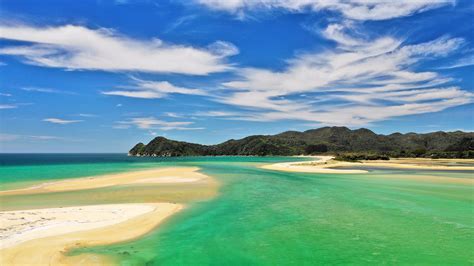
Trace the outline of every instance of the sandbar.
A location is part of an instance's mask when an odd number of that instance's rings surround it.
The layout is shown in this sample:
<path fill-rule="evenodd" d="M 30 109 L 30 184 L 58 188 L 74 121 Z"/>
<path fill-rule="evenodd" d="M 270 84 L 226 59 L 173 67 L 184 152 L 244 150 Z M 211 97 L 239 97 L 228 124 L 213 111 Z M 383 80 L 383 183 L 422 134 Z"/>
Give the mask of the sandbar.
<path fill-rule="evenodd" d="M 288 162 L 278 163 L 260 166 L 264 169 L 281 171 L 294 172 L 317 173 L 345 174 L 349 174 L 366 173 L 366 170 L 350 169 L 334 169 L 331 167 L 337 167 L 337 163 L 334 163 L 334 156 L 313 156 L 311 157 L 319 159 L 314 161 L 298 162 Z"/>
<path fill-rule="evenodd" d="M 210 177 L 198 172 L 199 168 L 195 167 L 172 167 L 170 168 L 159 168 L 147 170 L 127 172 L 79 178 L 75 178 L 43 183 L 25 188 L 0 191 L 0 195 L 8 195 L 31 194 L 67 191 L 91 189 L 115 186 L 119 185 L 142 184 L 161 184 L 184 183 L 194 183 L 208 179 Z"/>
<path fill-rule="evenodd" d="M 104 245 L 130 240 L 142 236 L 150 231 L 166 218 L 183 208 L 181 204 L 165 203 L 148 203 L 146 204 L 115 204 L 69 207 L 0 212 L 1 245 L 0 250 L 0 265 L 94 265 L 114 264 L 109 257 L 93 254 L 83 254 L 75 256 L 66 256 L 67 252 L 73 248 L 89 246 Z"/>
<path fill-rule="evenodd" d="M 470 166 L 456 165 L 456 163 L 470 163 L 474 164 L 474 160 L 468 159 L 435 159 L 413 158 L 406 158 L 386 160 L 363 161 L 357 162 L 350 162 L 336 161 L 333 156 L 313 156 L 319 160 L 303 162 L 289 162 L 266 165 L 261 167 L 265 169 L 294 172 L 320 173 L 343 174 L 356 174 L 369 172 L 367 170 L 361 169 L 341 169 L 341 167 L 359 167 L 363 166 L 370 167 L 392 168 L 413 169 L 440 170 L 474 171 L 474 166 Z"/>

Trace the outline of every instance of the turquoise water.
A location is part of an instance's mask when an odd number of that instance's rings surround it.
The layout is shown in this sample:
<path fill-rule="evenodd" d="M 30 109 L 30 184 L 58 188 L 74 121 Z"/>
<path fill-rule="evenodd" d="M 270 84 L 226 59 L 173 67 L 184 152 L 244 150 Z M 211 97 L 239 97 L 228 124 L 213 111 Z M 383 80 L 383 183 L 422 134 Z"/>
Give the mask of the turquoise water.
<path fill-rule="evenodd" d="M 29 173 L 29 180 L 34 180 L 34 176 L 48 179 L 61 177 L 61 171 L 52 169 L 73 166 L 78 170 L 70 172 L 69 176 L 78 176 L 95 171 L 111 172 L 144 167 L 169 166 L 199 166 L 205 174 L 212 176 L 221 183 L 218 195 L 211 199 L 190 203 L 189 208 L 172 217 L 155 231 L 142 238 L 130 242 L 107 246 L 74 250 L 71 255 L 88 252 L 103 254 L 116 257 L 122 265 L 322 265 L 350 264 L 359 265 L 400 264 L 472 265 L 474 260 L 474 187 L 469 184 L 412 179 L 405 177 L 430 176 L 441 176 L 451 178 L 473 178 L 472 172 L 401 171 L 390 169 L 373 169 L 368 174 L 346 175 L 311 174 L 278 172 L 257 168 L 260 164 L 297 159 L 272 157 L 263 158 L 253 157 L 203 157 L 156 160 L 120 157 L 98 163 L 75 161 L 57 163 L 51 162 L 38 165 L 19 164 L 0 167 L 2 182 L 12 183 L 22 179 L 21 173 Z M 6 168 L 16 168 L 16 172 L 3 181 L 4 173 L 10 173 Z"/>
<path fill-rule="evenodd" d="M 220 161 L 237 160 L 244 158 L 245 161 L 275 162 L 283 159 L 270 157 L 264 158 L 254 157 L 191 157 L 169 158 L 144 158 L 130 157 L 123 154 L 0 154 L 0 189 L 10 189 L 20 187 L 34 183 L 42 182 L 52 180 L 98 175 L 128 171 L 133 171 L 151 168 L 173 166 L 180 164 L 184 165 L 194 162 Z M 286 161 L 293 161 L 302 160 L 291 157 L 282 158 Z"/>

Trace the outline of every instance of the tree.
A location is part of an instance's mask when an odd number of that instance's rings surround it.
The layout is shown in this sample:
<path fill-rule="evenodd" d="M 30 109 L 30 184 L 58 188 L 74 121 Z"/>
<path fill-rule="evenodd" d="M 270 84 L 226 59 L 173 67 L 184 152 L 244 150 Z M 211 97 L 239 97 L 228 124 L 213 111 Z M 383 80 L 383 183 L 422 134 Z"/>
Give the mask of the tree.
<path fill-rule="evenodd" d="M 305 149 L 306 154 L 324 153 L 328 151 L 328 149 L 327 145 L 323 144 L 316 144 L 314 145 L 308 145 Z"/>

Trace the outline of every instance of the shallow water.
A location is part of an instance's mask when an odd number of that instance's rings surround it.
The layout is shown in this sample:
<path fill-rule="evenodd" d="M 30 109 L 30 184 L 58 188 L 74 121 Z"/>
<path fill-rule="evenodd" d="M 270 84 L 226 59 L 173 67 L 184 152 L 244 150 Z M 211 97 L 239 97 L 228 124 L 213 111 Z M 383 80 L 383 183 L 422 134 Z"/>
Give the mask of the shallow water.
<path fill-rule="evenodd" d="M 19 181 L 34 181 L 38 178 L 53 179 L 111 172 L 161 166 L 197 166 L 220 183 L 218 194 L 213 197 L 190 196 L 177 201 L 189 203 L 188 208 L 172 217 L 155 231 L 140 239 L 110 246 L 87 248 L 73 251 L 71 255 L 88 252 L 103 254 L 116 257 L 123 265 L 305 265 L 322 264 L 421 264 L 472 265 L 474 261 L 474 187 L 469 185 L 410 180 L 405 176 L 428 175 L 450 177 L 473 178 L 473 173 L 405 170 L 377 169 L 365 174 L 342 175 L 290 173 L 267 170 L 258 168 L 260 164 L 298 159 L 275 157 L 203 157 L 168 159 L 150 159 L 122 157 L 118 156 L 98 163 L 78 161 L 55 163 L 4 165 L 0 167 L 0 174 L 3 183 L 15 183 Z M 128 188 L 118 188 L 89 191 L 69 192 L 53 196 L 38 196 L 32 199 L 23 199 L 22 206 L 47 200 L 49 205 L 67 198 L 71 203 L 88 199 L 88 204 L 106 199 L 111 200 L 113 195 Z M 176 199 L 176 193 L 183 189 L 179 187 L 170 188 L 168 196 L 160 196 L 164 199 Z M 142 192 L 147 189 L 143 187 L 126 199 L 145 200 Z M 156 200 L 163 191 L 153 190 L 150 200 Z M 58 168 L 75 168 L 64 175 Z M 13 174 L 4 167 L 16 168 Z M 5 180 L 3 173 L 9 174 Z M 91 199 L 94 194 L 98 199 Z"/>

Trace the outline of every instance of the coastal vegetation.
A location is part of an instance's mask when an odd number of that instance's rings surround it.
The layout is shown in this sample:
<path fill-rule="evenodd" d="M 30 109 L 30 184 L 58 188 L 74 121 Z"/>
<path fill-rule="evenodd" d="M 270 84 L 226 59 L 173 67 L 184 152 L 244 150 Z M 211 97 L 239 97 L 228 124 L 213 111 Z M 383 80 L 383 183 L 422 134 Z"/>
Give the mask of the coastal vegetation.
<path fill-rule="evenodd" d="M 232 139 L 216 145 L 204 145 L 172 140 L 162 137 L 157 137 L 147 144 L 139 143 L 128 152 L 130 156 L 157 156 L 164 157 L 187 156 L 213 156 L 228 155 L 251 156 L 281 156 L 327 154 L 335 155 L 340 160 L 363 160 L 386 159 L 390 157 L 452 158 L 474 158 L 474 133 L 458 131 L 452 132 L 445 132 L 441 131 L 423 134 L 411 133 L 395 133 L 388 135 L 377 134 L 370 130 L 364 128 L 353 130 L 346 127 L 323 127 L 302 132 L 294 131 L 289 131 L 274 135 L 256 135 L 237 140 Z"/>
<path fill-rule="evenodd" d="M 391 158 L 387 155 L 382 154 L 378 154 L 372 153 L 374 154 L 360 153 L 340 153 L 342 154 L 337 154 L 334 159 L 340 161 L 345 161 L 354 162 L 362 160 L 388 160 Z"/>

